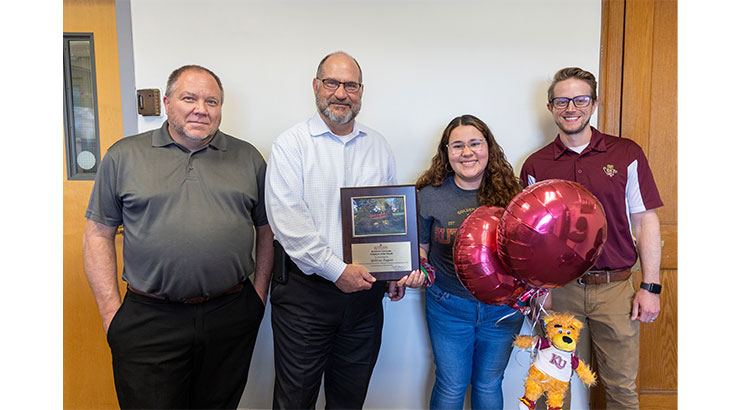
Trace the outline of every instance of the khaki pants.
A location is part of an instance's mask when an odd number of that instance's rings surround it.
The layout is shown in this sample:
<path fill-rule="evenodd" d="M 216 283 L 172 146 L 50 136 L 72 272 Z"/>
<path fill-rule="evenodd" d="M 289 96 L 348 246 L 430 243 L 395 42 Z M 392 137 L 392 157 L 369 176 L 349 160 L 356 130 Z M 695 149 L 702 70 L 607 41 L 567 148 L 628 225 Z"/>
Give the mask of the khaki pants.
<path fill-rule="evenodd" d="M 639 360 L 639 321 L 630 320 L 633 297 L 635 293 L 631 279 L 619 282 L 597 285 L 581 285 L 575 280 L 560 288 L 552 289 L 552 307 L 554 311 L 572 314 L 584 324 L 578 343 L 576 353 L 581 359 L 590 364 L 590 356 L 585 355 L 593 350 L 598 364 L 598 375 L 605 388 L 607 409 L 639 409 L 639 404 L 635 381 L 637 375 Z M 567 410 L 570 406 L 570 394 L 568 393 L 563 408 Z"/>

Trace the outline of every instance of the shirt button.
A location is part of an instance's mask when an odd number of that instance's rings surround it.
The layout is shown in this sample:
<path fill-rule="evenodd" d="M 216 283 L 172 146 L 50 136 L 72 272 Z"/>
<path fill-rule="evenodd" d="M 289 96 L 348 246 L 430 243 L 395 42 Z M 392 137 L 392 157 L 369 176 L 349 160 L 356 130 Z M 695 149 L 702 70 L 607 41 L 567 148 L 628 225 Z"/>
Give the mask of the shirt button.
<path fill-rule="evenodd" d="M 583 172 L 584 171 L 580 169 L 576 171 L 578 172 L 576 173 L 582 174 Z"/>

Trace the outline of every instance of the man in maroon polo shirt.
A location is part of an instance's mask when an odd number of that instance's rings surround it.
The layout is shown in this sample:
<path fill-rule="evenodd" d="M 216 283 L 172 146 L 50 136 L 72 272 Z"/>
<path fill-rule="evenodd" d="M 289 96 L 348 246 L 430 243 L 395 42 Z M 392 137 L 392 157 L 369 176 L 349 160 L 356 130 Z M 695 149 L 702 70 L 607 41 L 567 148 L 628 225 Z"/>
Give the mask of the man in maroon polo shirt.
<path fill-rule="evenodd" d="M 597 85 L 594 75 L 578 67 L 560 69 L 555 75 L 548 92 L 548 107 L 560 131 L 555 140 L 530 156 L 521 169 L 521 183 L 525 186 L 547 179 L 561 179 L 574 181 L 583 185 L 599 199 L 605 210 L 607 221 L 607 240 L 603 253 L 592 269 L 579 279 L 552 291 L 552 310 L 573 313 L 584 325 L 576 354 L 583 358 L 590 338 L 606 393 L 607 408 L 639 409 L 635 380 L 638 368 L 639 348 L 639 322 L 653 322 L 659 314 L 661 240 L 659 222 L 655 209 L 663 205 L 646 158 L 641 148 L 631 140 L 603 134 L 588 124 L 598 104 L 596 93 Z M 639 253 L 643 278 L 642 287 L 635 292 L 630 279 L 630 269 L 635 263 Z M 565 402 L 565 408 L 569 408 L 569 397 Z"/>

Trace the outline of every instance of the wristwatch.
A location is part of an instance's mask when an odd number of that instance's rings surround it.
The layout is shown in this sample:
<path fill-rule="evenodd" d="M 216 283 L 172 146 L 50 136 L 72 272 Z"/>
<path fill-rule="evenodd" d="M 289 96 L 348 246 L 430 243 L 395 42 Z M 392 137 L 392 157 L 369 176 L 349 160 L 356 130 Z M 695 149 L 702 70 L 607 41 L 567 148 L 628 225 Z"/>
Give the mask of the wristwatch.
<path fill-rule="evenodd" d="M 662 287 L 660 284 L 650 283 L 641 282 L 640 287 L 641 288 L 646 290 L 651 293 L 656 294 L 660 294 L 662 289 Z"/>

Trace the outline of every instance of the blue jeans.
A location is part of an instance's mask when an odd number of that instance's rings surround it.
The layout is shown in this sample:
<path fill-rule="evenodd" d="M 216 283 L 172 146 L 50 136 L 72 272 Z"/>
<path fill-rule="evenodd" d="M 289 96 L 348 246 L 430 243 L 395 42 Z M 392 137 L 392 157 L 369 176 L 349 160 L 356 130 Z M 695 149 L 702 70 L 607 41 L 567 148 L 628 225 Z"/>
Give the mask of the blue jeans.
<path fill-rule="evenodd" d="M 430 409 L 462 409 L 468 386 L 472 384 L 471 399 L 471 409 L 503 409 L 502 383 L 505 369 L 509 360 L 514 338 L 520 332 L 524 317 L 508 306 L 496 306 L 466 299 L 445 292 L 435 285 L 425 289 L 425 301 L 426 319 L 432 347 L 436 369 L 435 374 L 436 378 L 430 400 Z M 513 313 L 510 317 L 496 323 L 500 318 Z"/>

